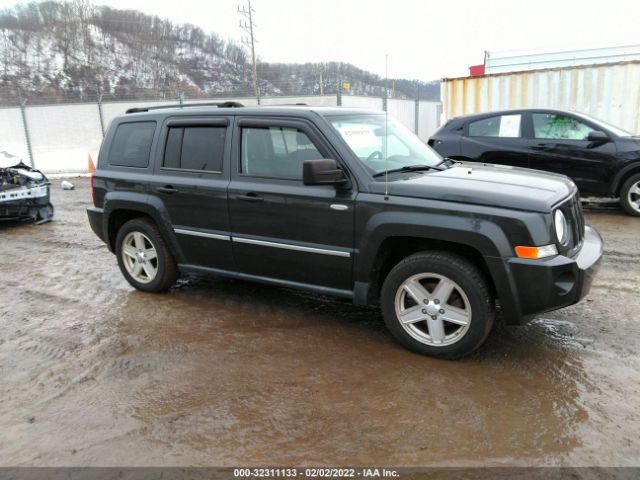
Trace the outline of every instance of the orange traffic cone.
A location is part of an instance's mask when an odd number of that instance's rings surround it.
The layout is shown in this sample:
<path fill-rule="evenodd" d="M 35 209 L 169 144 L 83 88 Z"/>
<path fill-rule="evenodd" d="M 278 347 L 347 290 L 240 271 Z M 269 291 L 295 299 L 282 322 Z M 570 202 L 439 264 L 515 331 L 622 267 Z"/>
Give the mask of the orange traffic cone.
<path fill-rule="evenodd" d="M 88 157 L 88 172 L 89 174 L 93 174 L 95 172 L 96 168 L 91 156 L 91 154 L 89 154 Z"/>

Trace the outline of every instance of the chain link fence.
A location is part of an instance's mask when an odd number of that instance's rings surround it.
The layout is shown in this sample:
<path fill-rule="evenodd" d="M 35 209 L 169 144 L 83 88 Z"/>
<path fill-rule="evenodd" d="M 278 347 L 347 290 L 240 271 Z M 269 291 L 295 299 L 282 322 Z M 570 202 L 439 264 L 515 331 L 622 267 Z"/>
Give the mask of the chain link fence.
<path fill-rule="evenodd" d="M 73 104 L 32 104 L 28 98 L 19 98 L 14 106 L 0 107 L 0 150 L 22 157 L 27 163 L 47 173 L 85 173 L 88 169 L 88 156 L 92 155 L 95 162 L 104 133 L 112 119 L 124 113 L 128 108 L 180 103 L 185 100 L 181 95 L 172 98 L 168 95 L 161 98 L 139 98 L 121 101 L 104 101 L 101 96 L 95 95 Z M 441 108 L 438 102 L 397 99 L 392 98 L 355 96 L 340 92 L 339 94 L 289 97 L 282 96 L 261 98 L 261 106 L 303 103 L 312 106 L 342 106 L 386 110 L 426 142 L 439 125 Z M 248 106 L 257 105 L 255 97 L 225 97 L 209 99 L 199 98 L 188 103 L 234 100 Z"/>

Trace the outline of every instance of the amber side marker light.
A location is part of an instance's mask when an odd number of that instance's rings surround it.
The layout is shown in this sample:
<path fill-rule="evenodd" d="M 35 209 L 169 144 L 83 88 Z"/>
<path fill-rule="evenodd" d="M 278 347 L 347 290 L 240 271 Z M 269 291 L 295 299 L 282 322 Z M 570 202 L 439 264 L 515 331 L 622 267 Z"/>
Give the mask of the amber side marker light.
<path fill-rule="evenodd" d="M 515 247 L 516 256 L 520 258 L 531 259 L 539 259 L 552 256 L 559 254 L 558 253 L 556 246 L 552 244 L 553 245 L 539 246 L 541 247 L 518 246 Z"/>

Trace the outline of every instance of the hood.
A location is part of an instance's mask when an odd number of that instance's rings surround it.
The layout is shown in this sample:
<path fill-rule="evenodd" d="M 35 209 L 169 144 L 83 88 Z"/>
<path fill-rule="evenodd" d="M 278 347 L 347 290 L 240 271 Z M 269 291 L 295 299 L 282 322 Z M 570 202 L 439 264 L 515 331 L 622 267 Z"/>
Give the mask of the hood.
<path fill-rule="evenodd" d="M 549 212 L 553 206 L 574 193 L 576 189 L 575 184 L 568 178 L 562 175 L 521 168 L 490 164 L 464 162 L 455 165 L 443 171 L 405 174 L 394 174 L 393 181 L 388 182 L 388 190 L 390 195 L 438 200 L 540 212 Z M 378 193 L 384 193 L 384 182 L 378 182 L 371 188 Z"/>
<path fill-rule="evenodd" d="M 618 154 L 619 153 L 640 152 L 640 137 L 636 136 L 630 137 L 618 137 L 616 142 L 616 146 L 618 150 Z"/>
<path fill-rule="evenodd" d="M 0 151 L 0 168 L 4 169 L 14 167 L 22 163 L 22 159 L 5 151 Z"/>

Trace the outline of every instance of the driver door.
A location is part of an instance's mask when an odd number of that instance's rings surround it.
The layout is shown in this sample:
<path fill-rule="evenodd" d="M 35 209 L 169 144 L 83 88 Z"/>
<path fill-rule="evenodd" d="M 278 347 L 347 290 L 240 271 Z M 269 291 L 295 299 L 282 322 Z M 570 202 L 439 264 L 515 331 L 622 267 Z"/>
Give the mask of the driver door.
<path fill-rule="evenodd" d="M 323 185 L 307 186 L 302 183 L 302 167 L 304 160 L 338 157 L 312 124 L 302 120 L 271 119 L 262 117 L 237 117 L 232 154 L 232 176 L 228 192 L 235 264 L 239 272 L 259 277 L 332 289 L 334 293 L 349 293 L 352 289 L 352 267 L 354 251 L 355 187 L 347 188 Z"/>
<path fill-rule="evenodd" d="M 581 192 L 592 194 L 605 194 L 615 171 L 616 157 L 616 150 L 615 143 L 611 141 L 598 144 L 586 140 L 590 131 L 601 131 L 596 126 L 568 114 L 546 111 L 531 112 L 532 137 L 529 141 L 529 155 L 531 168 L 563 174 L 573 179 Z"/>

